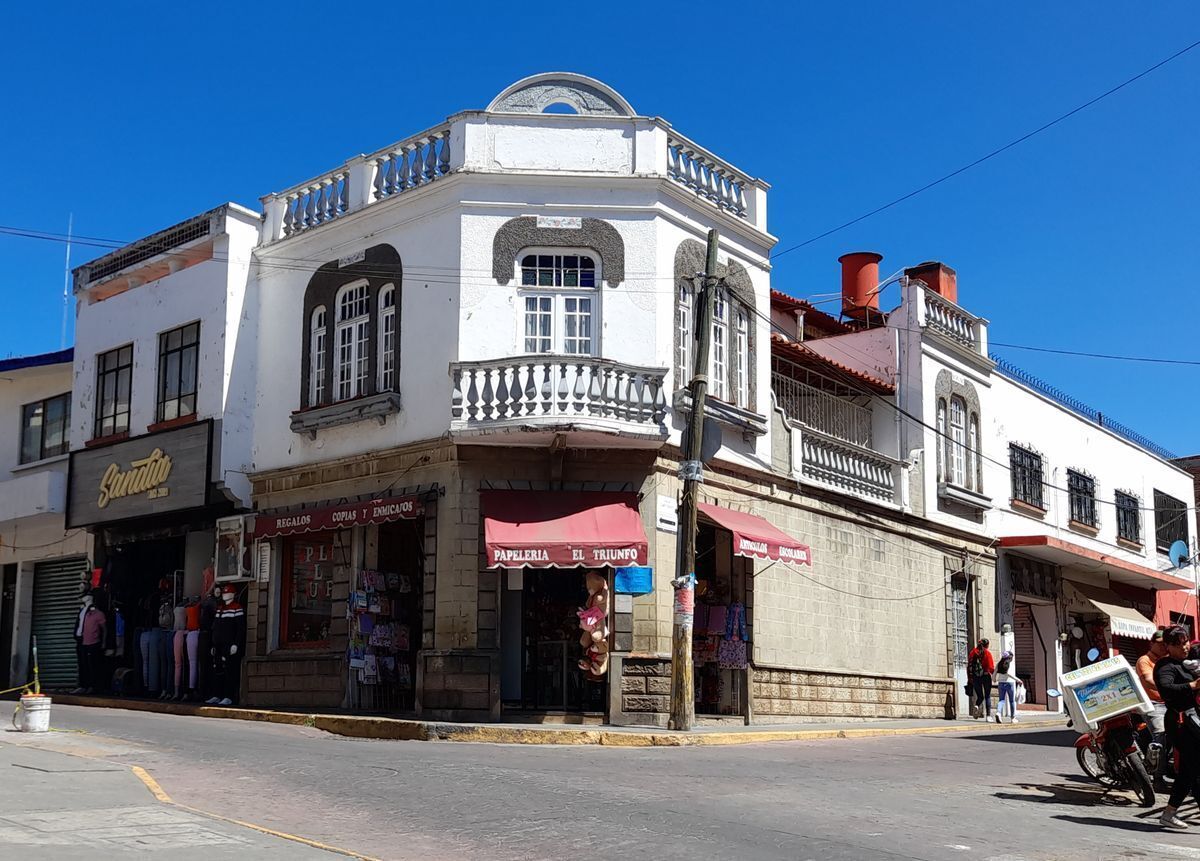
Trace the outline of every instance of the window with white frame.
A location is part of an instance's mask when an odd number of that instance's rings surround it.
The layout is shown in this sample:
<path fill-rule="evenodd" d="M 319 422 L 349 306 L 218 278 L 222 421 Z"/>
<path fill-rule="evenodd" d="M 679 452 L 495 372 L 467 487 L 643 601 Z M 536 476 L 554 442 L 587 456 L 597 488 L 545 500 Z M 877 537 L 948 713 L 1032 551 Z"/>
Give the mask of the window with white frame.
<path fill-rule="evenodd" d="M 552 254 L 528 253 L 521 258 L 521 278 L 523 313 L 523 352 L 533 354 L 553 353 L 588 356 L 597 354 L 598 313 L 596 287 L 598 274 L 594 258 L 586 254 L 569 252 Z"/>
<path fill-rule="evenodd" d="M 378 303 L 379 357 L 378 356 L 379 391 L 392 391 L 396 385 L 395 349 L 396 323 L 395 287 L 389 284 L 380 291 Z"/>
<path fill-rule="evenodd" d="M 749 410 L 752 400 L 750 311 L 743 301 L 726 289 L 718 289 L 714 295 L 708 372 L 709 378 L 708 396 Z M 676 319 L 679 342 L 676 357 L 677 386 L 683 388 L 689 384 L 694 373 L 695 324 L 700 315 L 694 289 L 685 281 L 681 281 L 676 304 Z"/>
<path fill-rule="evenodd" d="M 971 413 L 969 419 L 968 433 L 967 464 L 968 481 L 973 489 L 982 493 L 982 467 L 980 450 L 979 421 L 977 414 Z"/>
<path fill-rule="evenodd" d="M 937 474 L 939 481 L 945 482 L 948 478 L 946 468 L 944 450 L 947 437 L 947 408 L 945 399 L 939 398 L 937 402 L 936 417 L 936 426 L 937 438 L 935 448 L 937 452 Z"/>
<path fill-rule="evenodd" d="M 949 420 L 949 436 L 947 440 L 948 450 L 947 461 L 949 482 L 963 487 L 967 487 L 966 472 L 966 431 L 967 419 L 965 402 L 960 397 L 952 397 L 950 401 Z"/>
<path fill-rule="evenodd" d="M 326 356 L 327 318 L 325 306 L 319 306 L 312 311 L 310 326 L 310 348 L 309 403 L 315 405 L 322 403 L 325 398 L 325 360 Z"/>
<path fill-rule="evenodd" d="M 370 312 L 370 294 L 368 284 L 364 282 L 343 287 L 338 293 L 336 302 L 337 320 L 335 330 L 336 352 L 336 400 L 340 401 L 357 397 L 367 393 L 369 378 Z"/>

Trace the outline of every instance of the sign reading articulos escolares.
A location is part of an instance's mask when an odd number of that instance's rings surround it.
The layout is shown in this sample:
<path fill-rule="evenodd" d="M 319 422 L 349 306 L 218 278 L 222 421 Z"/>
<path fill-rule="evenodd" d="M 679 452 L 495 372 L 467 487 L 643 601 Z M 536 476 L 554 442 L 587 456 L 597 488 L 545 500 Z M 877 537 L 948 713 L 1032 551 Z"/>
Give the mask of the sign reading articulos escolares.
<path fill-rule="evenodd" d="M 67 526 L 72 528 L 122 521 L 127 519 L 204 507 L 207 503 L 212 452 L 212 424 L 209 420 L 100 447 L 71 452 L 70 460 Z"/>

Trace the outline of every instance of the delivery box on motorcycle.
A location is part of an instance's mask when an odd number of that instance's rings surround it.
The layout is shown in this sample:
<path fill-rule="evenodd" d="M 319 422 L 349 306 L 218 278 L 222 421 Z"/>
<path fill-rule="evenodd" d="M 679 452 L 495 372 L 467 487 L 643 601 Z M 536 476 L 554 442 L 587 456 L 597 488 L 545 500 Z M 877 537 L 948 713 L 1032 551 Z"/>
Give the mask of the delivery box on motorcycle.
<path fill-rule="evenodd" d="M 1118 655 L 1083 668 L 1066 673 L 1059 677 L 1061 692 L 1067 709 L 1077 731 L 1096 731 L 1100 722 L 1119 715 L 1134 712 L 1148 714 L 1153 711 L 1153 706 L 1136 673 L 1123 656 Z"/>

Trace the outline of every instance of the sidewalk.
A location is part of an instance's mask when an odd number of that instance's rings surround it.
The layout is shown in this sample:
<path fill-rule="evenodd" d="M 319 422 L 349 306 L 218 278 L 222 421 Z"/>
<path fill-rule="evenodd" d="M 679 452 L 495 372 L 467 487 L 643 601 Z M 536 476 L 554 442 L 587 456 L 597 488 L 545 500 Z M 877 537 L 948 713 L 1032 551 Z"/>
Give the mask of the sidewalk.
<path fill-rule="evenodd" d="M 977 720 L 929 720 L 911 719 L 741 726 L 731 725 L 700 726 L 687 733 L 649 727 L 576 726 L 508 723 L 456 723 L 370 716 L 198 705 L 110 697 L 52 694 L 52 700 L 60 704 L 305 726 L 348 737 L 392 740 L 447 741 L 506 744 L 561 745 L 597 745 L 631 747 L 757 744 L 778 741 L 798 741 L 885 736 L 1025 730 L 1067 725 L 1064 716 L 1036 712 L 1022 713 L 1019 724 L 999 724 Z"/>

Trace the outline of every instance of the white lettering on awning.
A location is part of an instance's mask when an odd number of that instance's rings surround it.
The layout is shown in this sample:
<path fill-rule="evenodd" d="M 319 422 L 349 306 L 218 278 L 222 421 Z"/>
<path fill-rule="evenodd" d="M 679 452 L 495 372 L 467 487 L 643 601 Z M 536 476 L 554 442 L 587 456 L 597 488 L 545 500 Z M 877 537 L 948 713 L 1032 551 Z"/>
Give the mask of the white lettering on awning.
<path fill-rule="evenodd" d="M 599 562 L 628 561 L 636 561 L 638 556 L 637 548 L 597 548 L 593 550 L 593 560 Z"/>
<path fill-rule="evenodd" d="M 496 562 L 549 562 L 548 552 L 543 549 L 521 549 L 493 548 L 493 557 Z"/>

